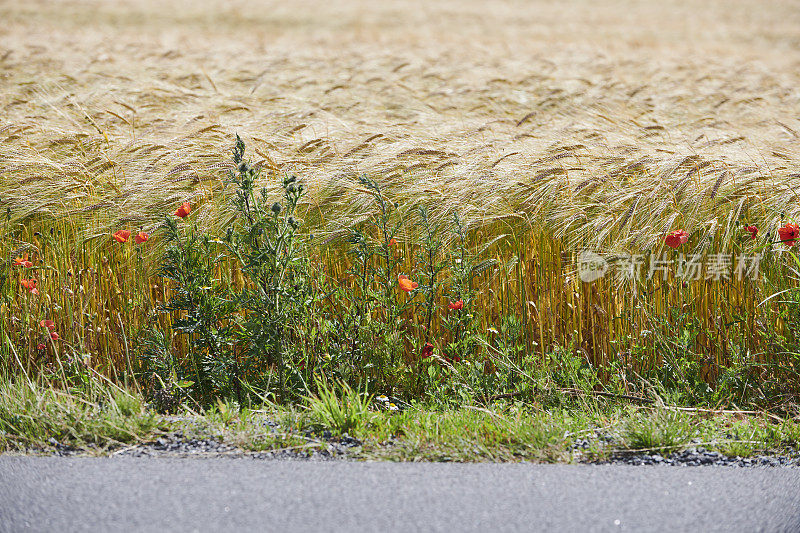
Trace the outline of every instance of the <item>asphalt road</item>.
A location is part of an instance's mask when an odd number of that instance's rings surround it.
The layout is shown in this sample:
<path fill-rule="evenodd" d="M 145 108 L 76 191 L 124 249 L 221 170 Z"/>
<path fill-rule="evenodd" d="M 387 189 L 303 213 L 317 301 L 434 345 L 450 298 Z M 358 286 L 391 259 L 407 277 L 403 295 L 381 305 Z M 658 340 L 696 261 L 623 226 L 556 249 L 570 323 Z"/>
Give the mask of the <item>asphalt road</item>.
<path fill-rule="evenodd" d="M 638 467 L 623 465 L 417 464 L 280 461 L 259 461 L 247 458 L 175 459 L 16 457 L 0 457 L 0 531 L 348 531 L 748 531 L 800 531 L 800 468 L 674 467 Z"/>

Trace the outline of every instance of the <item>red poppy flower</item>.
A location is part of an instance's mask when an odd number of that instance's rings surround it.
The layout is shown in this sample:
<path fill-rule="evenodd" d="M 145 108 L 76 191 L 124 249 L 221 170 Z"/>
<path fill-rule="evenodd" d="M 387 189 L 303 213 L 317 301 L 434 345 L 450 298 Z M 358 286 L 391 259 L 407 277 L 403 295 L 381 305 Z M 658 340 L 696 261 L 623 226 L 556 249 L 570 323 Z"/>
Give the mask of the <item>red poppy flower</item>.
<path fill-rule="evenodd" d="M 181 218 L 186 218 L 184 217 L 188 216 L 191 211 L 191 206 L 189 202 L 184 202 L 177 210 L 174 215 L 177 216 Z"/>
<path fill-rule="evenodd" d="M 45 327 L 47 327 L 49 331 L 53 332 L 55 328 L 55 324 L 54 321 L 50 320 L 43 320 L 41 321 L 40 322 L 40 326 Z"/>
<path fill-rule="evenodd" d="M 22 256 L 16 257 L 14 262 L 14 266 L 21 266 L 25 268 L 30 268 L 34 265 L 33 264 L 32 262 L 28 260 L 28 255 L 27 253 Z"/>
<path fill-rule="evenodd" d="M 753 225 L 745 225 L 745 230 L 750 233 L 751 237 L 751 239 L 755 240 L 759 230 L 758 230 L 757 226 Z"/>
<path fill-rule="evenodd" d="M 53 341 L 59 340 L 59 338 L 60 338 L 58 334 L 54 332 L 51 332 L 50 337 Z"/>
<path fill-rule="evenodd" d="M 448 308 L 451 310 L 459 310 L 463 309 L 463 304 L 464 306 L 463 300 L 459 299 L 461 300 L 448 304 Z"/>
<path fill-rule="evenodd" d="M 688 236 L 685 230 L 676 230 L 667 234 L 665 238 L 665 243 L 672 248 L 676 249 L 682 244 L 686 243 L 688 240 Z"/>
<path fill-rule="evenodd" d="M 397 246 L 398 243 L 397 242 L 395 238 L 391 238 L 389 242 L 389 246 Z"/>
<path fill-rule="evenodd" d="M 128 230 L 120 230 L 112 234 L 112 238 L 118 242 L 123 243 L 127 242 L 132 232 Z"/>
<path fill-rule="evenodd" d="M 797 239 L 800 235 L 800 231 L 797 224 L 788 223 L 782 227 L 778 229 L 778 231 L 781 241 L 785 244 L 790 247 L 795 245 Z"/>
<path fill-rule="evenodd" d="M 423 347 L 421 351 L 421 355 L 422 359 L 430 357 L 433 355 L 433 345 L 429 342 L 427 342 Z"/>
<path fill-rule="evenodd" d="M 405 275 L 402 274 L 398 276 L 398 284 L 400 289 L 408 293 L 415 289 L 419 286 L 418 283 L 412 281 Z"/>
<path fill-rule="evenodd" d="M 21 285 L 30 291 L 30 293 L 35 295 L 39 294 L 37 286 L 37 280 L 33 279 L 21 279 L 20 282 Z"/>
<path fill-rule="evenodd" d="M 145 242 L 149 239 L 149 234 L 145 233 L 147 232 L 140 231 L 135 237 L 135 241 L 137 244 L 141 244 Z"/>
<path fill-rule="evenodd" d="M 37 346 L 37 349 L 41 351 L 41 350 L 45 350 L 47 346 L 43 343 L 39 343 Z"/>

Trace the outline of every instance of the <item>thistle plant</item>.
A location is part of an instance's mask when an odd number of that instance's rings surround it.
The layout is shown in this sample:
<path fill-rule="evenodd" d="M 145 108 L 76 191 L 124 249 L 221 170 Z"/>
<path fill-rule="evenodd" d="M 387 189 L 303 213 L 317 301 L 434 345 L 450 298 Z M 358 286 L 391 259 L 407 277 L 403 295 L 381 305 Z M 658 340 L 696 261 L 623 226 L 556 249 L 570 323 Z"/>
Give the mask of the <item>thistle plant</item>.
<path fill-rule="evenodd" d="M 475 293 L 475 277 L 496 263 L 491 259 L 481 260 L 480 255 L 493 241 L 484 246 L 477 252 L 471 251 L 468 243 L 467 230 L 457 212 L 453 212 L 452 228 L 455 243 L 450 255 L 450 276 L 446 293 L 449 299 L 448 310 L 442 324 L 449 333 L 450 340 L 445 348 L 445 356 L 451 360 L 469 359 L 475 352 L 478 341 L 476 314 L 474 307 Z"/>
<path fill-rule="evenodd" d="M 404 312 L 415 304 L 412 293 L 419 286 L 406 275 L 398 272 L 402 259 L 396 237 L 403 223 L 399 210 L 399 204 L 388 199 L 379 183 L 366 176 L 360 176 L 359 181 L 373 197 L 377 212 L 366 223 L 363 228 L 354 228 L 350 234 L 351 254 L 355 259 L 357 270 L 353 272 L 361 286 L 360 291 L 365 301 L 365 309 L 374 309 L 374 313 L 365 311 L 361 317 L 376 328 L 372 336 L 374 344 L 372 353 L 384 387 L 390 390 L 396 383 L 398 376 L 395 370 L 398 352 L 402 343 L 400 326 Z M 402 291 L 410 296 L 403 299 L 397 298 Z"/>
<path fill-rule="evenodd" d="M 397 244 L 395 237 L 402 226 L 402 221 L 398 212 L 399 204 L 391 201 L 386 197 L 379 183 L 365 175 L 361 175 L 358 180 L 372 195 L 378 211 L 367 223 L 371 233 L 376 234 L 377 244 L 372 248 L 378 263 L 373 272 L 379 287 L 377 295 L 378 302 L 386 312 L 386 321 L 388 325 L 396 319 L 398 314 L 397 287 L 398 270 L 401 260 L 396 250 Z"/>
<path fill-rule="evenodd" d="M 224 257 L 219 251 L 217 243 L 204 234 L 200 234 L 196 226 L 186 227 L 175 218 L 166 217 L 164 228 L 168 245 L 158 274 L 173 283 L 174 291 L 172 298 L 161 307 L 161 311 L 173 314 L 172 331 L 179 336 L 188 337 L 187 356 L 189 368 L 180 368 L 178 379 L 192 379 L 193 388 L 200 403 L 209 403 L 216 391 L 231 386 L 229 372 L 231 364 L 232 313 L 236 308 L 232 293 L 215 276 L 217 266 Z"/>
<path fill-rule="evenodd" d="M 304 186 L 293 174 L 282 179 L 282 197 L 276 201 L 265 187 L 256 193 L 256 183 L 260 173 L 244 159 L 245 145 L 237 135 L 234 159 L 236 170 L 231 177 L 236 189 L 233 202 L 237 216 L 232 226 L 228 228 L 225 238 L 226 247 L 249 281 L 238 297 L 239 306 L 245 312 L 241 337 L 247 347 L 246 359 L 251 367 L 258 368 L 274 365 L 278 373 L 279 397 L 285 398 L 285 371 L 287 363 L 287 341 L 298 336 L 298 320 L 305 309 L 313 301 L 308 274 L 307 237 L 298 231 L 302 223 L 297 217 L 298 205 L 305 191 Z"/>
<path fill-rule="evenodd" d="M 423 300 L 421 305 L 424 310 L 424 339 L 427 343 L 431 337 L 433 317 L 436 310 L 436 299 L 442 284 L 441 276 L 447 267 L 447 263 L 441 259 L 444 246 L 441 237 L 443 230 L 440 224 L 432 222 L 427 207 L 419 206 L 418 213 L 417 227 L 421 238 L 418 244 L 415 263 L 419 266 L 419 275 L 420 291 L 423 295 Z"/>
<path fill-rule="evenodd" d="M 359 350 L 359 335 L 361 326 L 367 316 L 371 315 L 376 297 L 371 281 L 372 264 L 375 256 L 374 246 L 370 244 L 363 234 L 358 229 L 353 228 L 347 240 L 350 245 L 348 252 L 352 259 L 352 263 L 348 272 L 355 281 L 354 290 L 346 292 L 344 296 L 348 298 L 352 308 L 352 315 L 353 332 L 350 349 L 352 355 L 356 356 Z"/>

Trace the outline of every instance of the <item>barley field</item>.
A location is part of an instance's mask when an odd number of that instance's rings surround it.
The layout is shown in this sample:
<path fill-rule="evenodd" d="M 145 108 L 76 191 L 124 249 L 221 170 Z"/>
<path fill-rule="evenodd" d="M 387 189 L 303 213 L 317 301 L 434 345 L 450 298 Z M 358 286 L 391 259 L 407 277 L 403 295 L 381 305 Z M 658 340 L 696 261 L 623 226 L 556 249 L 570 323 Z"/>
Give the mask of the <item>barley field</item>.
<path fill-rule="evenodd" d="M 794 343 L 796 271 L 795 248 L 779 241 L 777 228 L 800 219 L 800 6 L 791 0 L 549 1 L 382 1 L 288 2 L 107 0 L 0 1 L 0 208 L 5 216 L 3 251 L 9 274 L 0 322 L 5 330 L 3 353 L 28 368 L 67 352 L 84 356 L 97 371 L 113 377 L 131 367 L 136 333 L 171 289 L 155 276 L 166 243 L 157 237 L 139 249 L 118 255 L 109 234 L 121 229 L 157 234 L 164 216 L 189 201 L 199 227 L 221 234 L 235 219 L 225 183 L 234 167 L 231 157 L 236 133 L 246 142 L 248 160 L 261 172 L 259 185 L 279 196 L 281 175 L 296 174 L 308 190 L 300 205 L 306 229 L 318 239 L 311 256 L 329 279 L 346 285 L 351 262 L 339 238 L 374 215 L 374 196 L 357 177 L 365 175 L 379 184 L 407 221 L 414 206 L 427 205 L 434 221 L 446 221 L 457 210 L 475 250 L 485 243 L 493 266 L 480 271 L 474 307 L 488 346 L 495 346 L 505 316 L 517 317 L 523 354 L 545 360 L 558 346 L 600 369 L 604 381 L 627 368 L 627 377 L 668 363 L 665 352 L 676 348 L 700 365 L 703 379 L 714 385 L 730 366 L 747 367 L 759 379 L 779 382 L 779 399 L 795 398 L 800 386 Z M 759 280 L 646 280 L 636 287 L 607 278 L 584 284 L 576 275 L 575 255 L 585 248 L 609 254 L 662 254 L 667 232 L 686 229 L 685 253 L 767 252 Z M 12 260 L 25 251 L 35 258 L 41 295 L 35 302 L 19 290 Z M 414 275 L 414 224 L 401 223 L 396 236 L 405 254 L 399 270 Z M 36 356 L 39 320 L 53 317 L 63 342 Z M 403 326 L 405 361 L 410 364 L 430 330 Z M 744 225 L 758 226 L 758 240 L 749 241 Z M 489 348 L 475 358 L 491 363 Z M 444 292 L 432 297 L 446 304 Z"/>

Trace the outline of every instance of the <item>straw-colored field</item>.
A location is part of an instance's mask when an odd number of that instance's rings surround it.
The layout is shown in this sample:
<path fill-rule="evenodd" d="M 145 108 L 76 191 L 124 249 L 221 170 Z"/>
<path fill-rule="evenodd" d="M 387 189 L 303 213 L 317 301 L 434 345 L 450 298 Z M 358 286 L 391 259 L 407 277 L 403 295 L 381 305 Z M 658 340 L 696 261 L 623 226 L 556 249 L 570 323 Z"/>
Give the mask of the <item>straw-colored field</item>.
<path fill-rule="evenodd" d="M 33 361 L 38 319 L 54 316 L 65 345 L 92 357 L 101 372 L 126 368 L 132 334 L 166 294 L 143 275 L 127 276 L 135 266 L 152 269 L 164 242 L 153 238 L 143 265 L 129 252 L 118 256 L 108 234 L 122 228 L 153 232 L 164 216 L 188 200 L 200 225 L 218 230 L 232 219 L 232 208 L 222 198 L 236 132 L 246 140 L 249 158 L 263 171 L 263 184 L 277 195 L 279 173 L 296 173 L 309 188 L 302 215 L 316 235 L 334 233 L 375 212 L 372 198 L 356 178 L 367 173 L 412 217 L 411 204 L 427 204 L 441 220 L 457 209 L 469 225 L 471 244 L 509 235 L 488 252 L 499 267 L 484 274 L 475 305 L 483 330 L 494 336 L 503 316 L 514 315 L 522 322 L 525 352 L 545 359 L 549 349 L 568 346 L 604 370 L 618 364 L 634 370 L 663 363 L 664 350 L 676 350 L 701 364 L 704 378 L 713 382 L 730 364 L 784 364 L 797 316 L 782 314 L 780 298 L 758 305 L 775 292 L 794 295 L 790 249 L 776 242 L 776 228 L 800 216 L 800 7 L 793 0 L 549 1 L 287 1 L 0 1 L 0 206 L 14 240 L 0 245 L 4 256 L 27 247 L 34 254 L 44 299 L 16 314 L 25 297 L 14 282 L 0 318 Z M 701 280 L 691 283 L 649 281 L 644 292 L 620 289 L 609 279 L 588 285 L 574 279 L 574 253 L 587 247 L 607 252 L 661 252 L 666 231 L 689 231 L 688 253 L 776 251 L 765 261 L 766 282 Z M 328 277 L 347 284 L 342 244 L 332 252 L 312 250 Z M 432 333 L 408 327 L 407 363 Z M 407 253 L 418 249 L 410 222 L 397 234 Z M 57 245 L 32 233 L 50 224 L 65 236 Z M 760 241 L 749 242 L 743 224 L 757 224 Z M 400 270 L 417 275 L 410 252 Z M 793 364 L 783 369 L 797 378 Z M 85 271 L 95 277 L 72 279 Z"/>
<path fill-rule="evenodd" d="M 336 202 L 338 214 L 358 209 L 350 177 L 364 171 L 393 182 L 410 197 L 458 206 L 472 218 L 507 216 L 515 212 L 528 222 L 543 212 L 557 233 L 578 219 L 585 234 L 611 235 L 646 247 L 684 211 L 682 226 L 708 227 L 719 200 L 752 196 L 766 222 L 798 212 L 795 204 L 800 155 L 800 7 L 793 1 L 569 1 L 503 2 L 453 1 L 222 2 L 88 1 L 52 2 L 0 2 L 0 199 L 16 216 L 108 202 L 113 205 L 99 220 L 159 213 L 182 199 L 210 194 L 205 185 L 224 174 L 234 131 L 244 135 L 265 165 L 298 173 L 312 186 L 311 202 Z"/>

